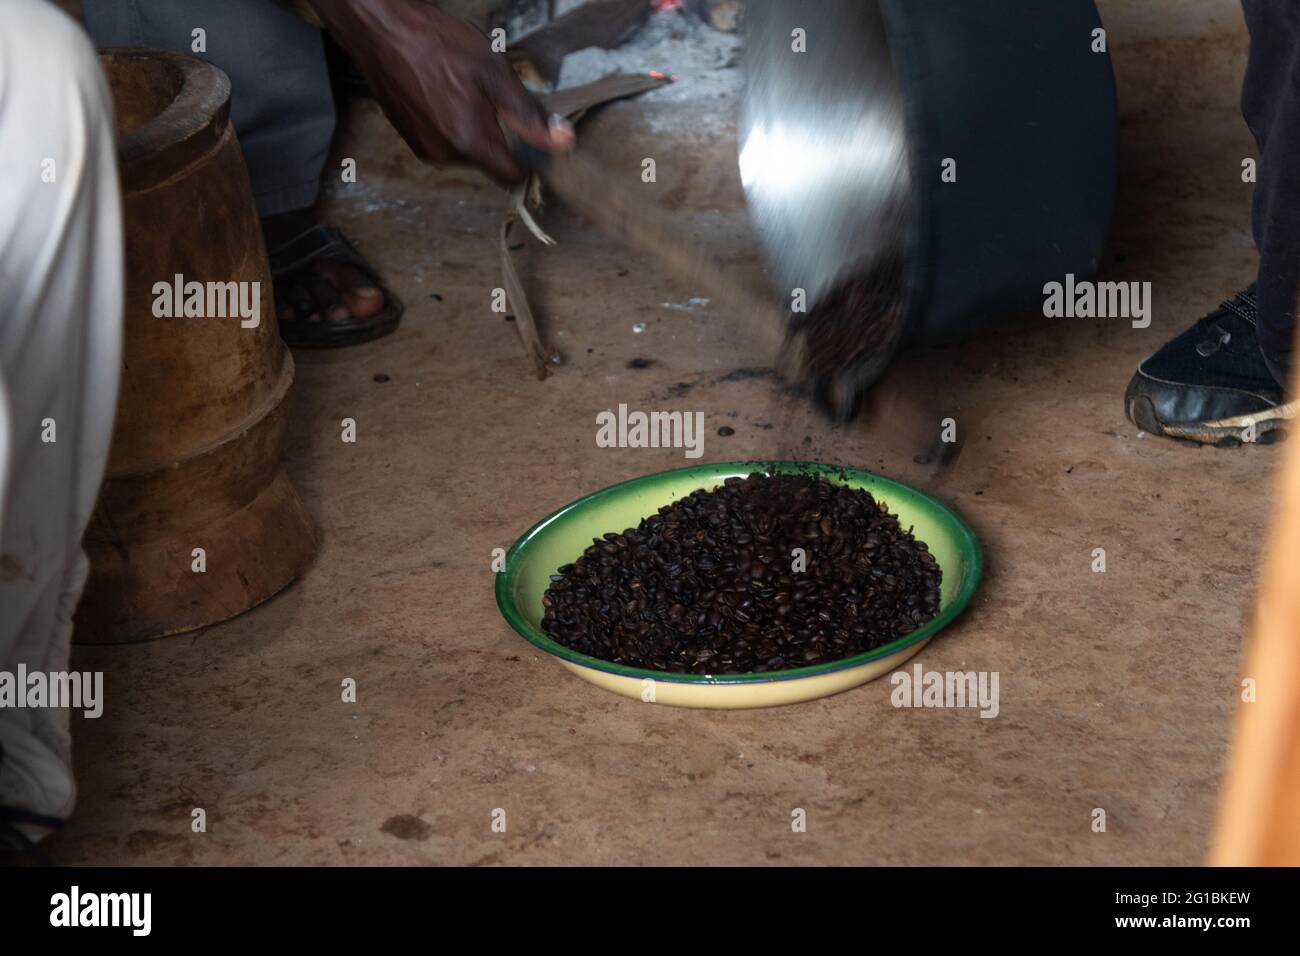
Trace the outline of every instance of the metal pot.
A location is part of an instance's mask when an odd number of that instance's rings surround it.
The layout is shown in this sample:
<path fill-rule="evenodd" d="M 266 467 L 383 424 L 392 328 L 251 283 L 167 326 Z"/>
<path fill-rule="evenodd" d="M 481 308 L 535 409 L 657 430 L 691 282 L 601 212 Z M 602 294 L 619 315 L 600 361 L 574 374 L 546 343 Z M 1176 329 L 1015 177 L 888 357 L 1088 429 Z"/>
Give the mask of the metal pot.
<path fill-rule="evenodd" d="M 814 311 L 848 283 L 893 260 L 903 264 L 891 293 L 887 334 L 878 335 L 870 355 L 846 356 L 830 387 L 831 406 L 842 406 L 876 379 L 899 347 L 970 335 L 998 316 L 1041 307 L 1043 284 L 1073 272 L 1079 278 L 1094 273 L 1111 218 L 1116 178 L 1117 107 L 1109 53 L 1094 52 L 1101 21 L 1092 0 L 817 0 L 753 0 L 746 12 L 745 86 L 740 127 L 740 171 L 754 221 L 775 277 L 795 305 Z M 880 317 L 856 316 L 851 321 L 868 323 Z"/>

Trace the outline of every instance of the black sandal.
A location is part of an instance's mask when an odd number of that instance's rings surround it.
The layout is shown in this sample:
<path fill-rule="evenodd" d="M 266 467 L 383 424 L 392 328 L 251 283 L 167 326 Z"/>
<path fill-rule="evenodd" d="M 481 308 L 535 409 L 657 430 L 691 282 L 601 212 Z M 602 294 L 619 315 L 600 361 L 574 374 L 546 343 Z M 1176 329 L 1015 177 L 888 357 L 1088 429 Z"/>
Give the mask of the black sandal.
<path fill-rule="evenodd" d="M 275 281 L 288 279 L 318 260 L 327 259 L 353 266 L 384 294 L 385 308 L 374 316 L 354 317 L 344 321 L 309 321 L 304 318 L 279 322 L 280 335 L 287 344 L 294 348 L 334 348 L 355 345 L 382 337 L 395 330 L 404 311 L 402 302 L 386 287 L 374 269 L 338 229 L 318 223 L 269 252 L 271 272 Z"/>

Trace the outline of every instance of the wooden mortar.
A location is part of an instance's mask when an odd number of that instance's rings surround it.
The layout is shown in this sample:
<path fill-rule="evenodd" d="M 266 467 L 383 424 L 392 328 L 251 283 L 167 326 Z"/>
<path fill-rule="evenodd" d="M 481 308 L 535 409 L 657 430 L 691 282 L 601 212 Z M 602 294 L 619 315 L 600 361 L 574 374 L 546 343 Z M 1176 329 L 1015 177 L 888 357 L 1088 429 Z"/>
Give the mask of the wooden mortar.
<path fill-rule="evenodd" d="M 125 227 L 126 259 L 123 366 L 112 447 L 104 484 L 84 542 L 92 569 L 76 619 L 77 642 L 106 643 L 148 639 L 184 632 L 226 620 L 266 600 L 290 583 L 312 559 L 318 544 L 315 528 L 280 463 L 290 414 L 294 362 L 278 335 L 268 261 L 245 163 L 229 119 L 230 82 L 221 69 L 189 56 L 125 48 L 100 55 L 114 96 Z M 156 317 L 154 284 L 173 281 L 178 273 L 187 281 L 260 283 L 260 325 L 244 328 L 238 317 Z M 195 571 L 197 548 L 203 548 L 206 571 Z"/>

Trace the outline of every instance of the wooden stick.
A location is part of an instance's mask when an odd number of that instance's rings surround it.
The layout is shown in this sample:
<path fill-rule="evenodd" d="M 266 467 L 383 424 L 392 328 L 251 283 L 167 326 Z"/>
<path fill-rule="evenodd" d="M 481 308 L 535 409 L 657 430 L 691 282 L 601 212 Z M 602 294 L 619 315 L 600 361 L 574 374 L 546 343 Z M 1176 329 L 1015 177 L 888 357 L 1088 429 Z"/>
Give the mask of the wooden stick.
<path fill-rule="evenodd" d="M 1273 493 L 1277 508 L 1269 537 L 1251 637 L 1242 678 L 1254 680 L 1254 703 L 1242 700 L 1243 686 L 1235 689 L 1237 713 L 1233 749 L 1210 860 L 1212 865 L 1300 865 L 1300 585 L 1300 441 L 1293 440 L 1287 445 L 1286 458 Z"/>
<path fill-rule="evenodd" d="M 543 180 L 575 210 L 627 246 L 658 263 L 684 283 L 688 289 L 718 302 L 722 326 L 737 340 L 751 343 L 756 350 L 775 361 L 782 376 L 797 378 L 802 366 L 798 340 L 792 340 L 786 333 L 786 315 L 777 305 L 728 277 L 710 255 L 666 217 L 575 149 L 566 154 L 548 157 L 541 170 Z"/>

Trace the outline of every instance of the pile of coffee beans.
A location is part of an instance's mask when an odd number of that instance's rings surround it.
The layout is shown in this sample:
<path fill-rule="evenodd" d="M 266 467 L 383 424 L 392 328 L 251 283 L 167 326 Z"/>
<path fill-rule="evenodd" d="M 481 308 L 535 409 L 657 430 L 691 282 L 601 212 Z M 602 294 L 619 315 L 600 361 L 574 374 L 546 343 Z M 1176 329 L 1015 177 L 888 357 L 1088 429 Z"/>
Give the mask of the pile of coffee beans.
<path fill-rule="evenodd" d="M 753 475 L 730 479 L 713 491 L 698 491 L 664 508 L 632 529 L 598 538 L 576 562 L 559 568 L 544 596 L 543 630 L 555 641 L 589 656 L 626 665 L 675 673 L 726 674 L 767 672 L 839 660 L 884 645 L 918 628 L 938 613 L 941 571 L 929 549 L 867 492 L 806 474 Z"/>

